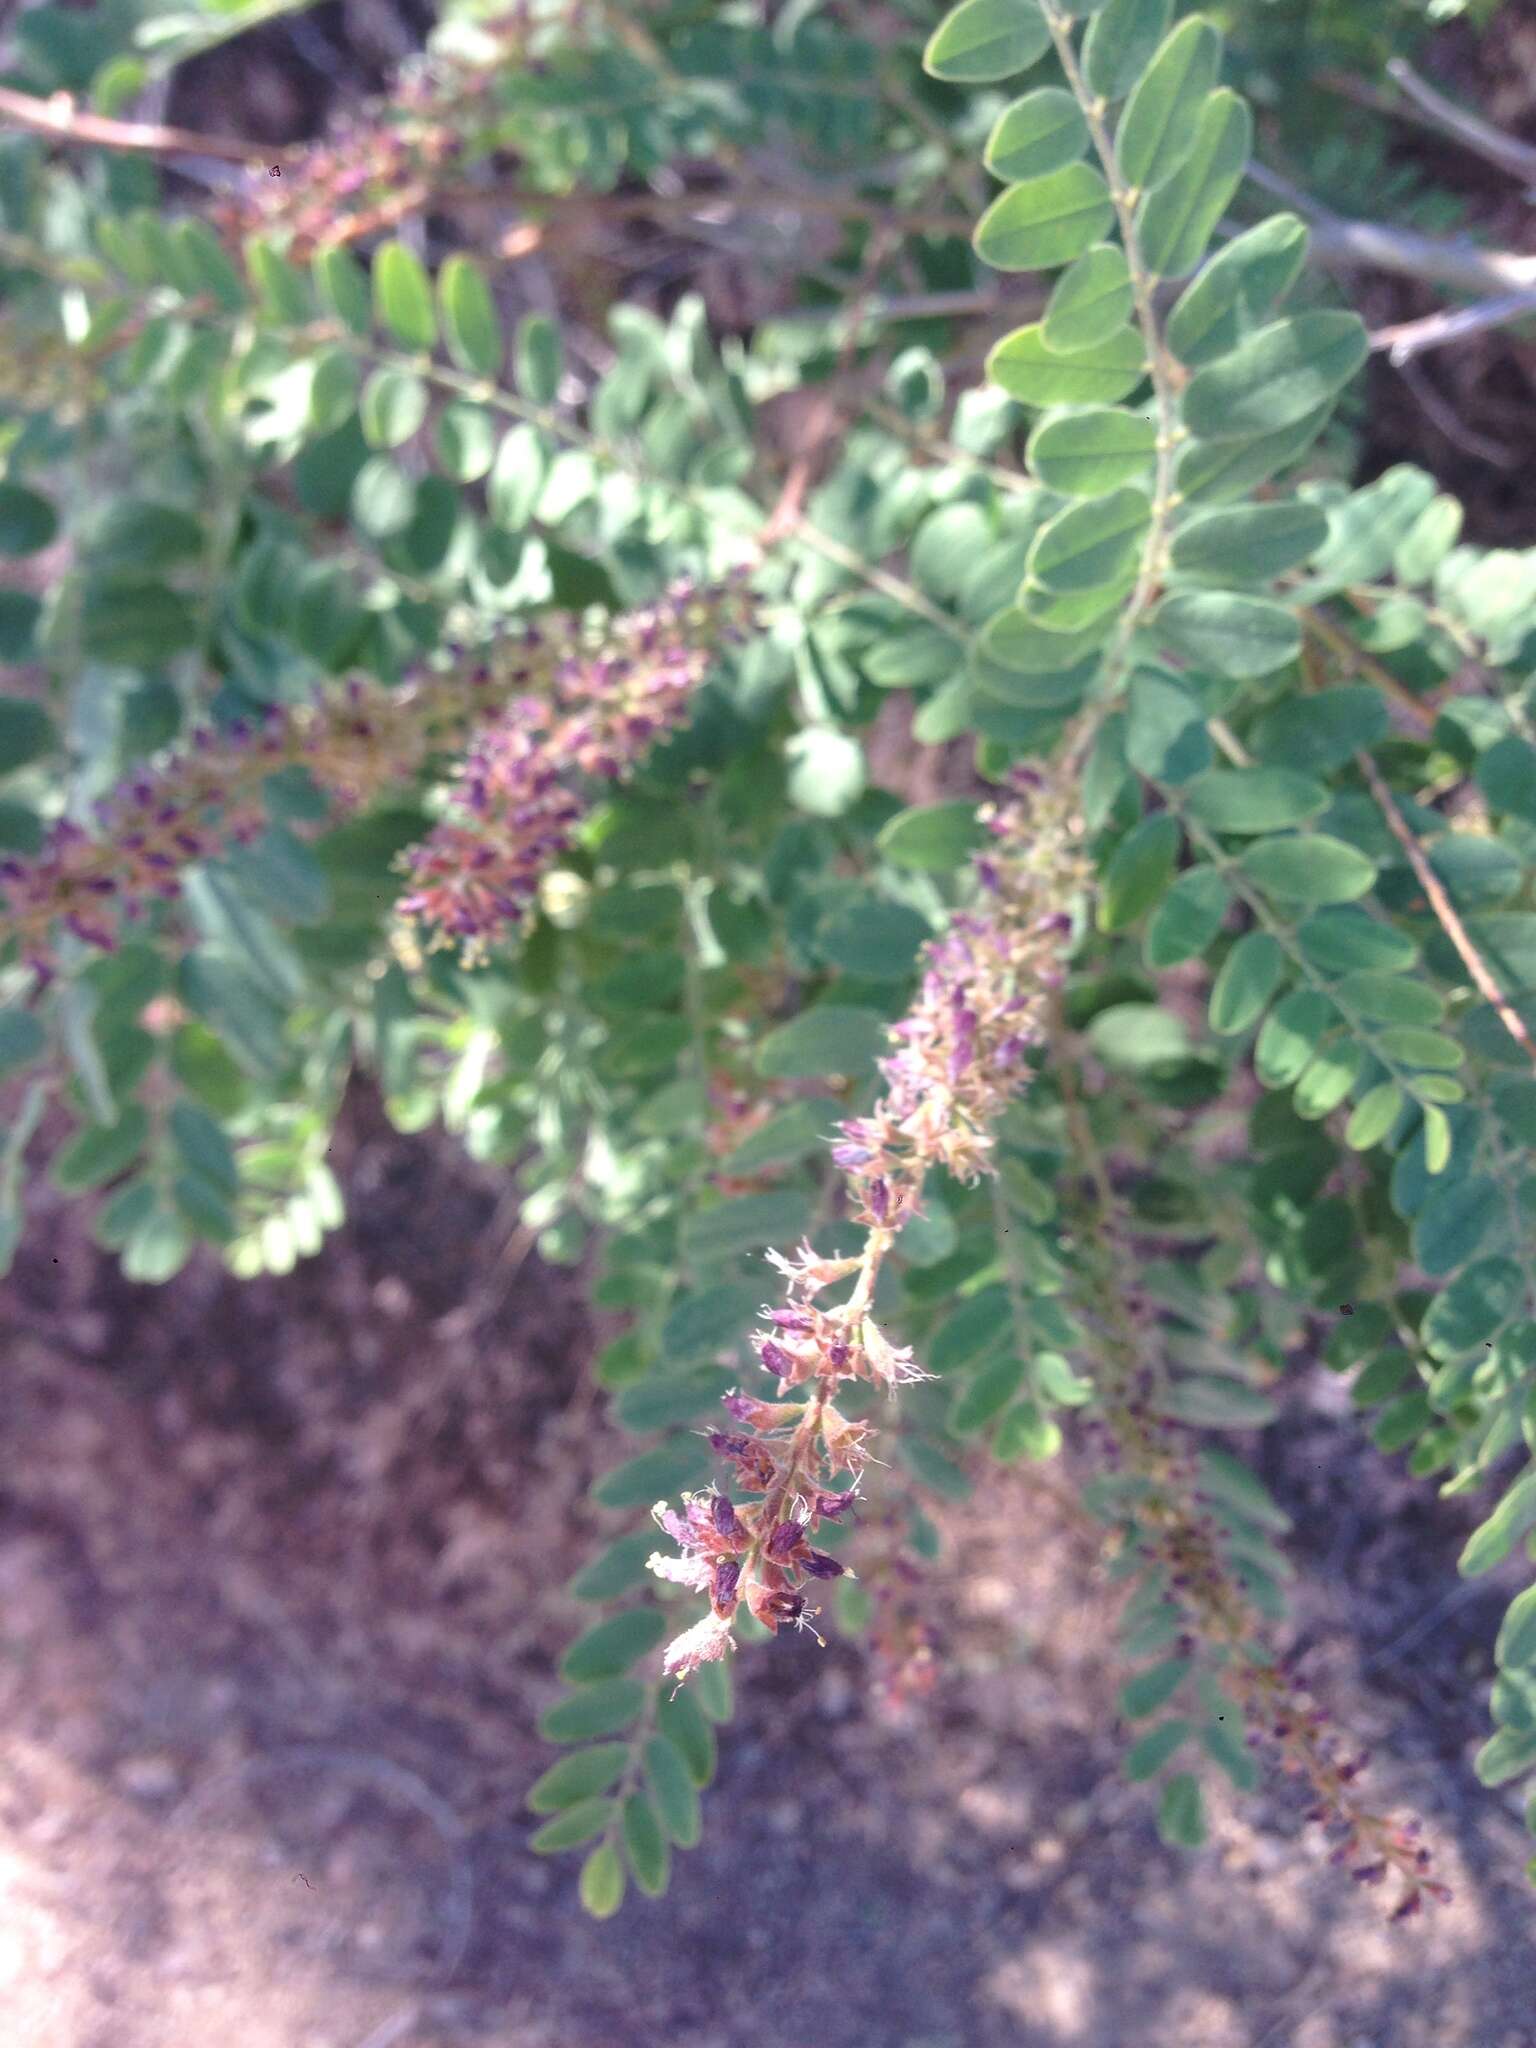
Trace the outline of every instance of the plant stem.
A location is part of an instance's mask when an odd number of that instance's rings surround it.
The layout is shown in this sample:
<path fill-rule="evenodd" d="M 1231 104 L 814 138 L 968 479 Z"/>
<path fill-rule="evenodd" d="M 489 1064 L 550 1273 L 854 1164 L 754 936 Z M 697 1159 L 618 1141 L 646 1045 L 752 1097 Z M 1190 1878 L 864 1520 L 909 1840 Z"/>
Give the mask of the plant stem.
<path fill-rule="evenodd" d="M 1070 777 L 1080 771 L 1112 693 L 1112 686 L 1124 670 L 1134 634 L 1158 593 L 1162 578 L 1169 519 L 1179 500 L 1174 487 L 1174 463 L 1178 445 L 1186 436 L 1177 416 L 1177 392 L 1183 373 L 1164 348 L 1154 300 L 1155 280 L 1142 261 L 1135 221 L 1136 190 L 1126 187 L 1105 117 L 1106 102 L 1090 91 L 1077 60 L 1071 36 L 1071 19 L 1046 0 L 1042 0 L 1042 10 L 1069 87 L 1081 107 L 1107 182 L 1129 274 L 1135 316 L 1144 341 L 1157 416 L 1157 435 L 1151 518 L 1136 581 L 1104 659 L 1096 701 L 1085 712 L 1067 748 L 1062 771 Z"/>

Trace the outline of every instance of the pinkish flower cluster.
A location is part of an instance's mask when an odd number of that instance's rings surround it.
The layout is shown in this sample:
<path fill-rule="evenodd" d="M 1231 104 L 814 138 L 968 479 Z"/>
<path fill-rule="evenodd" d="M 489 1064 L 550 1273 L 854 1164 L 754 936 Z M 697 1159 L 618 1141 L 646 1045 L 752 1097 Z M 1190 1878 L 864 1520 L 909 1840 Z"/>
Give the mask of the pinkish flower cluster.
<path fill-rule="evenodd" d="M 253 232 L 279 235 L 290 256 L 304 261 L 319 249 L 338 246 L 386 229 L 420 211 L 466 161 L 476 119 L 485 120 L 500 64 L 524 64 L 530 28 L 529 9 L 519 6 L 499 21 L 476 25 L 499 44 L 498 60 L 473 63 L 440 55 L 418 60 L 402 70 L 387 98 L 369 104 L 356 116 L 339 119 L 327 136 L 281 167 L 254 166 L 232 193 L 215 198 L 208 209 L 212 224 L 234 248 Z"/>
<path fill-rule="evenodd" d="M 584 785 L 620 779 L 660 738 L 683 723 L 714 646 L 741 637 L 747 610 L 739 579 L 718 592 L 701 593 L 681 583 L 657 607 L 626 619 L 618 632 L 599 647 L 567 653 L 557 664 L 544 697 L 520 696 L 477 737 L 460 770 L 448 812 L 428 837 L 401 857 L 410 882 L 398 908 L 430 933 L 429 944 L 458 946 L 466 965 L 483 959 L 491 942 L 525 918 L 545 870 L 570 844 L 587 808 Z"/>
<path fill-rule="evenodd" d="M 875 1226 L 898 1226 L 917 1210 L 926 1171 L 940 1166 L 966 1183 L 991 1170 L 992 1126 L 1026 1079 L 1025 1056 L 1041 1035 L 1048 998 L 1061 981 L 1060 950 L 1072 927 L 1067 905 L 1087 884 L 1089 869 L 1079 848 L 1071 809 L 1029 769 L 1017 769 L 1012 800 L 988 806 L 980 815 L 993 843 L 974 862 L 985 900 L 981 909 L 959 913 L 928 948 L 919 1000 L 891 1033 L 898 1049 L 880 1062 L 887 1090 L 868 1116 L 846 1121 L 832 1157 L 847 1175 L 861 1203 L 861 1220 Z"/>
<path fill-rule="evenodd" d="M 754 1503 L 715 1491 L 686 1499 L 681 1516 L 661 1505 L 657 1517 L 682 1546 L 682 1558 L 652 1557 L 652 1571 L 710 1594 L 710 1613 L 667 1646 L 663 1668 L 681 1680 L 729 1647 L 740 1602 L 769 1627 L 810 1625 L 806 1582 L 837 1575 L 842 1568 L 809 1545 L 820 1520 L 847 1515 L 868 1451 L 871 1424 L 846 1418 L 832 1400 L 840 1382 L 862 1379 L 887 1390 L 926 1377 L 909 1348 L 893 1342 L 870 1315 L 877 1276 L 902 1224 L 919 1212 L 926 1171 L 939 1165 L 968 1180 L 991 1170 L 991 1125 L 1029 1077 L 1024 1054 L 1039 1035 L 1071 922 L 1066 909 L 1088 878 L 1068 800 L 1022 769 L 1007 800 L 981 813 L 993 844 L 975 864 L 984 907 L 959 914 L 925 950 L 923 985 L 911 1012 L 891 1030 L 893 1050 L 881 1063 L 886 1089 L 869 1116 L 845 1122 L 832 1156 L 846 1177 L 854 1220 L 866 1227 L 865 1247 L 857 1257 L 821 1258 L 807 1245 L 793 1257 L 768 1254 L 787 1282 L 784 1305 L 766 1310 L 752 1341 L 781 1398 L 769 1403 L 738 1392 L 724 1399 L 740 1430 L 709 1439 Z M 825 1309 L 817 1298 L 844 1281 L 853 1283 L 845 1300 Z M 838 1491 L 833 1482 L 845 1474 L 851 1490 Z"/>
<path fill-rule="evenodd" d="M 357 679 L 303 707 L 270 710 L 259 720 L 199 729 L 160 765 L 140 772 L 95 806 L 89 824 L 58 820 L 36 856 L 0 858 L 0 902 L 4 935 L 44 980 L 53 972 L 59 932 L 107 950 L 155 903 L 176 899 L 187 867 L 259 835 L 267 823 L 265 784 L 280 769 L 303 767 L 338 812 L 352 811 L 420 772 L 435 753 L 459 751 L 478 728 L 504 733 L 500 714 L 512 689 L 533 720 L 548 715 L 541 694 L 559 693 L 569 707 L 560 725 L 568 765 L 598 774 L 619 772 L 664 725 L 675 721 L 713 646 L 737 630 L 747 604 L 739 579 L 716 592 L 680 585 L 656 606 L 595 629 L 567 619 L 507 636 L 474 661 L 457 646 L 449 669 L 423 669 L 400 689 Z"/>

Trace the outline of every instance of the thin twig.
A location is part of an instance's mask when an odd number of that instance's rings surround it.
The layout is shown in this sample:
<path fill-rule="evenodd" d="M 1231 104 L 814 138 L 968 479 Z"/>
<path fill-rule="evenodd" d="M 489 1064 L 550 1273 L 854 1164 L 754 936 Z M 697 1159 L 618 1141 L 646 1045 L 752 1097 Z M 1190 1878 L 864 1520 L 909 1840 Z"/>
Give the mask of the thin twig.
<path fill-rule="evenodd" d="M 437 190 L 441 201 L 464 207 L 491 206 L 500 214 L 510 207 L 529 214 L 547 214 L 557 219 L 583 216 L 598 219 L 650 218 L 669 220 L 712 211 L 807 213 L 896 227 L 906 231 L 947 234 L 969 239 L 974 222 L 953 212 L 903 210 L 893 201 L 873 200 L 838 191 L 758 187 L 695 190 L 666 194 L 651 192 L 594 193 L 580 192 L 562 194 L 500 189 L 494 186 L 445 186 Z"/>
<path fill-rule="evenodd" d="M 1446 98 L 1421 78 L 1404 58 L 1397 57 L 1387 62 L 1386 71 L 1402 92 L 1420 108 L 1434 124 L 1488 162 L 1530 186 L 1536 186 L 1536 148 L 1510 136 Z"/>
<path fill-rule="evenodd" d="M 1400 376 L 1431 421 L 1450 442 L 1481 460 L 1503 469 L 1517 468 L 1522 460 L 1520 452 L 1479 433 L 1465 425 L 1453 408 L 1434 387 L 1416 360 L 1411 359 L 1396 365 Z"/>
<path fill-rule="evenodd" d="M 1370 756 L 1361 749 L 1353 757 L 1388 825 L 1401 847 L 1434 915 L 1464 963 L 1475 986 L 1495 1010 L 1508 1033 L 1536 1065 L 1536 1042 L 1519 1014 L 1501 989 L 1478 951 L 1449 896 Z"/>
<path fill-rule="evenodd" d="M 1421 318 L 1372 330 L 1369 343 L 1373 352 L 1387 352 L 1390 363 L 1401 368 L 1415 356 L 1483 331 L 1536 315 L 1536 289 L 1508 293 L 1467 307 L 1445 309 Z"/>
<path fill-rule="evenodd" d="M 1318 612 L 1309 607 L 1302 607 L 1299 613 L 1302 627 L 1358 673 L 1386 692 L 1425 732 L 1432 730 L 1438 715 L 1435 707 L 1416 698 L 1396 676 Z"/>
<path fill-rule="evenodd" d="M 0 85 L 0 126 L 10 126 L 58 140 L 141 154 L 191 154 L 234 162 L 293 163 L 303 154 L 302 150 L 240 139 L 211 136 L 156 124 L 124 122 L 79 109 L 71 94 L 59 93 L 46 100 Z"/>
<path fill-rule="evenodd" d="M 1282 175 L 1254 161 L 1245 174 L 1255 184 L 1306 216 L 1311 227 L 1311 252 L 1324 264 L 1345 268 L 1373 267 L 1478 294 L 1536 290 L 1536 256 L 1481 250 L 1470 242 L 1422 235 L 1410 230 L 1340 217 Z"/>

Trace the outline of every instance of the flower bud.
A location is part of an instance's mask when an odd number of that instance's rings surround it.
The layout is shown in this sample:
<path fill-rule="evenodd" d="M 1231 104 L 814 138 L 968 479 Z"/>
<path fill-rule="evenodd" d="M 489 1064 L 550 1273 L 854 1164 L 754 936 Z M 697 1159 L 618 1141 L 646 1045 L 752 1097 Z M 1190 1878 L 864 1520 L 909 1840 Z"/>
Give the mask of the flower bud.
<path fill-rule="evenodd" d="M 805 1571 L 814 1578 L 828 1580 L 843 1576 L 847 1568 L 840 1561 L 825 1553 L 811 1550 L 802 1561 Z"/>

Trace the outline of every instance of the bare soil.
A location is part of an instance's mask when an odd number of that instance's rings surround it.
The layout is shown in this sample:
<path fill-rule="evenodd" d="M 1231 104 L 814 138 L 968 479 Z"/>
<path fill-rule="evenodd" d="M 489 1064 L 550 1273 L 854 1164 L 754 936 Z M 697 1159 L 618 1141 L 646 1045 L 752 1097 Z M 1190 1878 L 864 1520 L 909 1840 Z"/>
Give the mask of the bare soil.
<path fill-rule="evenodd" d="M 583 1379 L 594 1340 L 576 1276 L 527 1263 L 509 1279 L 492 1187 L 441 1138 L 398 1138 L 360 1095 L 337 1145 L 354 1219 L 291 1277 L 239 1284 L 206 1258 L 161 1291 L 127 1286 L 61 1208 L 43 1217 L 7 1290 L 0 1500 L 0 1878 L 0 2039 L 28 2048 L 465 2048 L 847 2048 L 1346 2048 L 1536 2048 L 1527 1839 L 1512 1800 L 1480 1789 L 1469 1771 L 1504 1584 L 1457 1582 L 1453 1560 L 1469 1516 L 1384 1469 L 1322 1374 L 1297 1385 L 1288 1417 L 1252 1449 L 1298 1520 L 1296 1615 L 1322 1692 L 1353 1732 L 1374 1746 L 1381 1801 L 1422 1812 L 1456 1899 L 1417 1928 L 1386 1928 L 1380 1901 L 1326 1867 L 1286 1787 L 1216 1808 L 1210 1846 L 1189 1858 L 1158 1844 L 1147 1794 L 1119 1777 L 1112 1590 L 1060 1471 L 993 1477 L 966 1508 L 941 1511 L 946 1550 L 930 1592 L 944 1644 L 939 1688 L 902 1726 L 874 1714 L 859 1646 L 782 1640 L 744 1653 L 701 1847 L 676 1861 L 671 1894 L 595 1927 L 576 1908 L 573 1863 L 528 1856 L 523 1791 L 549 1759 L 533 1728 L 582 1613 L 561 1588 L 615 1519 L 582 1505 L 585 1480 L 618 1454 Z"/>

